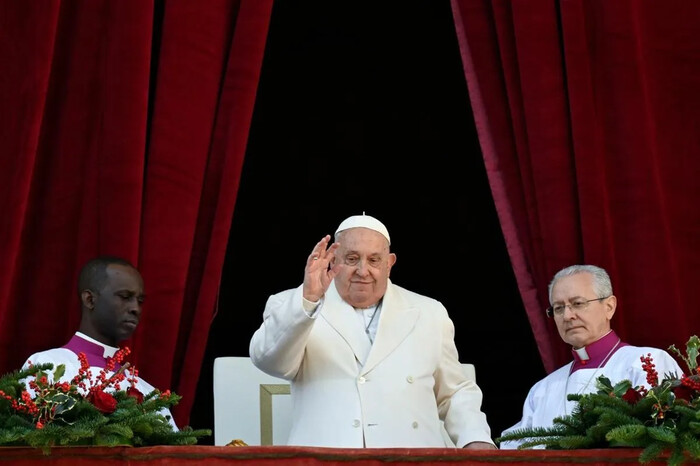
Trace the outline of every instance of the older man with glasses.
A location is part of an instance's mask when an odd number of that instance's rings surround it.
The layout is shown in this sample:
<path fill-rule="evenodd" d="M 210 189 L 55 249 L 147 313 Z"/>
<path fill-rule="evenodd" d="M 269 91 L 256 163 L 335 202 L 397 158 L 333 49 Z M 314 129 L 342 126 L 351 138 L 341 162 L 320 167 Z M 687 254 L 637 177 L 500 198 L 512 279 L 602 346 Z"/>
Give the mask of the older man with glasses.
<path fill-rule="evenodd" d="M 567 400 L 567 395 L 596 392 L 596 379 L 603 375 L 614 383 L 624 379 L 630 380 L 634 386 L 648 386 L 640 357 L 650 354 L 659 374 L 676 373 L 680 375 L 682 371 L 674 359 L 666 352 L 658 348 L 632 346 L 624 342 L 611 328 L 610 322 L 616 310 L 617 299 L 614 295 L 610 278 L 605 269 L 592 265 L 572 265 L 557 272 L 549 285 L 549 300 L 551 305 L 546 311 L 548 316 L 554 319 L 561 338 L 572 347 L 573 361 L 550 374 L 532 387 L 524 403 L 522 420 L 502 433 L 504 435 L 520 428 L 553 427 L 553 418 L 572 413 L 576 402 Z M 500 444 L 501 449 L 517 448 L 523 441 L 510 441 Z"/>
<path fill-rule="evenodd" d="M 266 305 L 261 326 L 251 338 L 250 357 L 256 366 L 269 374 L 290 380 L 294 416 L 287 444 L 294 445 L 353 448 L 434 447 L 456 446 L 471 449 L 495 449 L 485 414 L 481 410 L 482 394 L 474 379 L 463 371 L 454 341 L 454 326 L 444 306 L 438 301 L 407 290 L 391 282 L 389 275 L 396 261 L 387 228 L 376 218 L 364 214 L 348 217 L 336 230 L 334 244 L 327 234 L 317 243 L 306 260 L 303 284 L 271 296 Z M 442 436 L 441 419 L 450 440 Z"/>

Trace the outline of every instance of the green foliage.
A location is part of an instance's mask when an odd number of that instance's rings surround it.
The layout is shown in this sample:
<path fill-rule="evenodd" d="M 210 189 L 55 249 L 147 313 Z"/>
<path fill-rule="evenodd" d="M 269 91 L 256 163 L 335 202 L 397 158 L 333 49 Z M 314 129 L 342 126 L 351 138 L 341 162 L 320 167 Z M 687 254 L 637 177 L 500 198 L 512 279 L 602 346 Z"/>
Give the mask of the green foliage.
<path fill-rule="evenodd" d="M 75 385 L 40 382 L 41 378 L 54 368 L 51 364 L 44 364 L 10 373 L 0 377 L 0 446 L 27 446 L 43 448 L 47 453 L 51 446 L 84 445 L 103 445 L 107 446 L 124 445 L 141 446 L 164 445 L 192 445 L 197 443 L 197 439 L 212 434 L 209 429 L 194 430 L 188 426 L 176 431 L 162 412 L 178 403 L 181 397 L 175 394 L 156 390 L 145 396 L 141 402 L 123 390 L 110 392 L 116 403 L 115 411 L 108 413 L 102 412 L 86 397 L 81 394 Z M 42 393 L 28 402 L 22 398 L 27 389 L 24 381 L 28 378 L 38 383 Z M 60 364 L 52 374 L 53 380 L 59 380 L 66 369 Z M 33 412 L 28 406 L 36 406 Z"/>
<path fill-rule="evenodd" d="M 690 372 L 691 373 L 695 373 L 698 367 L 697 358 L 699 354 L 700 350 L 700 339 L 696 336 L 692 336 L 688 341 L 686 345 L 686 356 L 673 345 L 669 349 L 670 351 L 677 355 L 684 360 Z"/>
<path fill-rule="evenodd" d="M 668 445 L 664 444 L 660 442 L 650 442 L 644 449 L 640 455 L 639 459 L 641 463 L 648 463 L 659 457 L 663 453 L 668 449 Z"/>
<path fill-rule="evenodd" d="M 639 424 L 634 424 L 632 425 L 619 425 L 610 429 L 605 436 L 605 439 L 609 442 L 610 446 L 621 447 L 643 447 L 649 443 L 647 428 L 643 425 Z"/>
<path fill-rule="evenodd" d="M 692 458 L 696 459 L 700 458 L 700 440 L 692 435 L 693 434 L 685 433 L 680 436 L 680 442 L 682 449 L 688 453 Z"/>
<path fill-rule="evenodd" d="M 665 374 L 661 382 L 651 387 L 648 391 L 642 387 L 633 387 L 629 380 L 623 380 L 613 385 L 610 380 L 602 376 L 597 379 L 597 392 L 585 394 L 568 394 L 567 399 L 578 403 L 570 415 L 554 418 L 552 427 L 522 428 L 495 439 L 497 443 L 508 441 L 521 441 L 520 449 L 542 446 L 551 449 L 573 449 L 618 447 L 643 448 L 638 460 L 643 464 L 655 460 L 664 453 L 669 453 L 668 464 L 674 465 L 681 464 L 689 458 L 700 459 L 700 370 L 697 363 L 700 346 L 700 339 L 695 335 L 688 340 L 685 356 L 673 346 L 668 349 L 680 356 L 686 363 L 689 369 L 688 375 Z M 658 376 L 652 366 L 643 367 L 649 376 Z"/>
<path fill-rule="evenodd" d="M 560 449 L 576 449 L 595 448 L 597 443 L 592 436 L 580 435 L 571 435 L 569 436 L 563 436 L 558 439 L 557 443 Z"/>

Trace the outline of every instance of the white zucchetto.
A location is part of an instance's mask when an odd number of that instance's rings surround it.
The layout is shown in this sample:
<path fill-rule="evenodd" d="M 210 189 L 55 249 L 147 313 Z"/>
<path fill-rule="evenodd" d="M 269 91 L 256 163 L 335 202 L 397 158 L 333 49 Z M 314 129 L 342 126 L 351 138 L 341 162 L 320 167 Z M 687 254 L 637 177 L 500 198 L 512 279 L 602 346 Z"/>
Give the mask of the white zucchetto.
<path fill-rule="evenodd" d="M 338 233 L 348 229 L 361 227 L 373 230 L 383 235 L 391 245 L 390 237 L 387 229 L 384 224 L 372 216 L 366 215 L 364 213 L 361 215 L 357 215 L 349 217 L 340 224 L 335 233 L 335 237 L 337 238 Z"/>

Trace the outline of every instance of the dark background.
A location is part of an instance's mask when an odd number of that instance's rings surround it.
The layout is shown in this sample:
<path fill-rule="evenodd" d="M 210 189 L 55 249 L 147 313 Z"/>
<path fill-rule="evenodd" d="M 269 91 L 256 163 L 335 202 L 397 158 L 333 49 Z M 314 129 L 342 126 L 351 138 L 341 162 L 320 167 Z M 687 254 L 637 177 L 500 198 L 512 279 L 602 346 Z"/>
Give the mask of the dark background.
<path fill-rule="evenodd" d="M 370 2 L 307 2 L 277 1 L 273 9 L 263 67 L 222 280 L 218 312 L 213 322 L 190 423 L 194 428 L 213 428 L 212 365 L 217 356 L 247 356 L 250 338 L 259 325 L 267 296 L 302 283 L 304 262 L 314 244 L 325 234 L 331 234 L 345 217 L 365 212 L 382 220 L 392 235 L 392 249 L 399 257 L 392 271 L 392 282 L 442 301 L 454 322 L 460 360 L 476 365 L 477 382 L 484 393 L 483 406 L 494 436 L 519 420 L 524 399 L 531 385 L 545 375 L 517 288 L 490 192 L 472 116 L 449 0 Z"/>

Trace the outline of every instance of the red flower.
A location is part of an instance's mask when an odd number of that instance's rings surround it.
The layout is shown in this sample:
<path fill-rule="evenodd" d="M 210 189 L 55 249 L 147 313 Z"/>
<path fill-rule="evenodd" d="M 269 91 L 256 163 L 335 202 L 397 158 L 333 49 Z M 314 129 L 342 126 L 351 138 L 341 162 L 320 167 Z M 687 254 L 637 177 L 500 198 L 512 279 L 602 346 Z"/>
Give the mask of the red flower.
<path fill-rule="evenodd" d="M 117 406 L 117 402 L 115 398 L 111 395 L 101 390 L 96 390 L 90 392 L 87 398 L 98 410 L 106 414 L 114 412 Z"/>
<path fill-rule="evenodd" d="M 679 385 L 672 390 L 677 399 L 686 400 L 684 401 L 691 402 L 695 390 L 687 386 L 683 385 Z"/>
<path fill-rule="evenodd" d="M 641 401 L 642 396 L 638 391 L 632 388 L 630 388 L 622 395 L 622 399 L 633 405 L 637 403 L 640 399 Z"/>
<path fill-rule="evenodd" d="M 144 397 L 142 393 L 137 389 L 135 387 L 131 386 L 126 391 L 128 396 L 131 397 L 135 398 L 138 404 L 139 404 L 143 403 Z"/>

